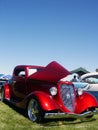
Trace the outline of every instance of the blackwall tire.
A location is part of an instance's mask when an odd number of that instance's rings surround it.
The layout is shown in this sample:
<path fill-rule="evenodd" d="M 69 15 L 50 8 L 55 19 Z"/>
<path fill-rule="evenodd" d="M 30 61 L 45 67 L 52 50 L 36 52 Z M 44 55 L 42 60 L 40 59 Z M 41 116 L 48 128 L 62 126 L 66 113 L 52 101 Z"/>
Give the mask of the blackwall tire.
<path fill-rule="evenodd" d="M 30 99 L 30 100 L 28 104 L 27 109 L 28 118 L 33 122 L 39 122 L 37 123 L 42 122 L 43 118 L 44 118 L 44 114 L 39 105 L 38 101 L 34 98 Z"/>

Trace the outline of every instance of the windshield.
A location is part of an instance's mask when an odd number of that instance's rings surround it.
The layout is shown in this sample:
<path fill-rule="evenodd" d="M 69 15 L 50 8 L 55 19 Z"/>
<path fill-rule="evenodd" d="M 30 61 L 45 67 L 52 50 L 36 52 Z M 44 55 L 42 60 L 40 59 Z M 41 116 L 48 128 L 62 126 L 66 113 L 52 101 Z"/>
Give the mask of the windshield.
<path fill-rule="evenodd" d="M 91 84 L 97 84 L 98 82 L 98 74 L 97 76 L 93 76 L 85 78 L 83 81 Z"/>

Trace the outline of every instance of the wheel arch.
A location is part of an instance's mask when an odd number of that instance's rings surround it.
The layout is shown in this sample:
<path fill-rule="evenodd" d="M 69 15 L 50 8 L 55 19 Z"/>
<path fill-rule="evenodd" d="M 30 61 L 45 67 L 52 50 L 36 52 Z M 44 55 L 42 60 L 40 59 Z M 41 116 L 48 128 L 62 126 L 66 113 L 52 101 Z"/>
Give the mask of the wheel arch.
<path fill-rule="evenodd" d="M 91 94 L 87 92 L 84 92 L 83 95 L 79 96 L 76 101 L 76 108 L 75 112 L 77 113 L 81 113 L 86 110 L 90 108 L 98 108 L 98 103 L 95 97 Z"/>
<path fill-rule="evenodd" d="M 4 92 L 4 99 L 10 100 L 11 95 L 10 94 L 10 89 L 8 84 L 4 84 L 6 85 L 2 86 L 2 88 Z"/>
<path fill-rule="evenodd" d="M 55 102 L 52 96 L 43 92 L 37 91 L 29 95 L 27 99 L 27 103 L 26 107 L 27 107 L 29 102 L 31 98 L 35 98 L 38 102 L 42 110 L 47 111 L 55 110 L 59 109 L 59 107 Z"/>

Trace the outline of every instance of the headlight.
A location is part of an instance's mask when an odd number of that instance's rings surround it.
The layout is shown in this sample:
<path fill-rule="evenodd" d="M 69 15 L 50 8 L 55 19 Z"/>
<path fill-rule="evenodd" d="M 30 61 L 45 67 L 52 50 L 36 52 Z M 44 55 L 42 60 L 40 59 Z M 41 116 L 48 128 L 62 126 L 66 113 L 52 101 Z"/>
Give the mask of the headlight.
<path fill-rule="evenodd" d="M 77 92 L 79 96 L 83 94 L 83 90 L 80 88 L 76 90 L 78 91 Z"/>
<path fill-rule="evenodd" d="M 51 95 L 53 96 L 57 94 L 57 88 L 55 87 L 51 87 L 50 90 Z"/>

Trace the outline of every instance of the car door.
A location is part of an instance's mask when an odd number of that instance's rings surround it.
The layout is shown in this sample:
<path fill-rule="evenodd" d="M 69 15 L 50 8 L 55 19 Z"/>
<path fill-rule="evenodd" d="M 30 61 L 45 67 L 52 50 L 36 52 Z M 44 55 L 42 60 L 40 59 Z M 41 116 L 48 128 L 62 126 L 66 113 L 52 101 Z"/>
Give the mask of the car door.
<path fill-rule="evenodd" d="M 23 100 L 26 96 L 26 79 L 25 75 L 26 73 L 25 69 L 24 69 L 19 68 L 15 71 L 19 73 L 15 73 L 14 77 L 13 78 L 13 82 L 12 89 L 14 96 L 15 99 L 18 100 Z"/>

